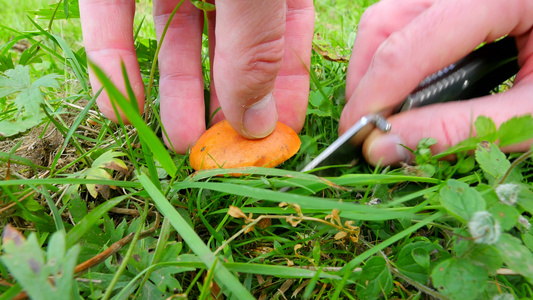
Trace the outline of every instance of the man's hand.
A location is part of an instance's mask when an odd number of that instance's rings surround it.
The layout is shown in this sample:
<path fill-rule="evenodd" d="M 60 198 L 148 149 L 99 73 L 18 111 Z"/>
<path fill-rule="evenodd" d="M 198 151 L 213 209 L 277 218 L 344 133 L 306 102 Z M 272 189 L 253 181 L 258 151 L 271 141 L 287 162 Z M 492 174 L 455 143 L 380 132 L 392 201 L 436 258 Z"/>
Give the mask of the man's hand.
<path fill-rule="evenodd" d="M 302 128 L 307 107 L 309 80 L 308 70 L 310 61 L 314 19 L 313 0 L 282 0 L 260 1 L 221 0 L 215 3 L 217 12 L 208 12 L 211 71 L 211 114 L 221 105 L 222 109 L 214 118 L 214 122 L 227 118 L 236 131 L 249 138 L 259 138 L 270 134 L 278 120 L 290 126 L 298 133 Z M 205 130 L 203 82 L 201 63 L 201 47 L 204 13 L 185 0 L 174 17 L 167 31 L 159 56 L 161 111 L 161 118 L 170 140 L 166 143 L 179 153 L 185 153 Z M 83 33 L 88 58 L 103 69 L 121 90 L 125 91 L 120 65 L 123 61 L 141 109 L 144 105 L 144 89 L 134 48 L 133 33 L 134 1 L 122 0 L 79 0 Z M 154 22 L 159 39 L 170 14 L 179 2 L 178 0 L 154 0 Z M 103 92 L 97 101 L 100 110 L 111 120 L 117 121 L 108 96 Z M 94 91 L 102 86 L 91 72 L 91 81 Z"/>
<path fill-rule="evenodd" d="M 376 130 L 367 138 L 363 146 L 363 153 L 369 163 L 388 165 L 411 159 L 411 153 L 399 144 L 415 149 L 420 138 L 433 137 L 439 142 L 432 149 L 439 152 L 467 138 L 471 133 L 471 125 L 479 115 L 490 116 L 498 125 L 513 116 L 533 113 L 533 2 L 529 0 L 506 1 L 498 0 L 383 0 L 367 10 L 361 19 L 348 72 L 346 91 L 347 103 L 341 118 L 340 133 L 344 132 L 360 118 L 367 113 L 383 111 L 395 107 L 427 76 L 463 58 L 483 42 L 491 42 L 505 35 L 515 36 L 519 52 L 519 63 L 521 67 L 511 90 L 504 93 L 461 102 L 452 102 L 414 109 L 388 118 L 392 125 L 392 130 L 387 135 Z M 530 142 L 503 149 L 507 151 L 516 151 L 528 149 Z"/>

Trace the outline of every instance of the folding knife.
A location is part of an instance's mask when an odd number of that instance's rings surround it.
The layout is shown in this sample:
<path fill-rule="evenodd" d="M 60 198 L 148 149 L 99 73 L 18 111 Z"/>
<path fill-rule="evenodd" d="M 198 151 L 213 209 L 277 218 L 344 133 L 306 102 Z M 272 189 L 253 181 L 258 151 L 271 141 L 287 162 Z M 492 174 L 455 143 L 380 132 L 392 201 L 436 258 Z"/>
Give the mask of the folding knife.
<path fill-rule="evenodd" d="M 514 38 L 506 37 L 493 43 L 484 45 L 456 63 L 449 66 L 425 78 L 413 92 L 394 110 L 395 114 L 415 108 L 441 102 L 464 100 L 487 95 L 504 81 L 516 74 L 519 69 L 517 60 L 518 52 Z M 300 171 L 305 172 L 325 166 L 339 165 L 348 163 L 354 159 L 356 145 L 351 142 L 355 139 L 364 140 L 372 130 L 376 127 L 385 132 L 390 130 L 391 126 L 380 113 L 365 115 Z"/>

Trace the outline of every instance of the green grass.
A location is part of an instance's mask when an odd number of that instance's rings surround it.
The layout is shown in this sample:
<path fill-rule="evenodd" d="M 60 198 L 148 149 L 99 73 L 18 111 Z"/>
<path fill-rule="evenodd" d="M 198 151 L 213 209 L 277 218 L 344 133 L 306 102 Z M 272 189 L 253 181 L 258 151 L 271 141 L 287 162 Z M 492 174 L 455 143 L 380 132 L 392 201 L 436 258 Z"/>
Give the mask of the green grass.
<path fill-rule="evenodd" d="M 351 168 L 342 168 L 326 179 L 297 171 L 337 137 L 338 120 L 344 100 L 345 62 L 329 61 L 314 51 L 311 64 L 311 94 L 307 120 L 300 136 L 304 145 L 296 156 L 276 169 L 247 168 L 240 179 L 226 176 L 243 170 L 212 170 L 193 173 L 186 156 L 173 154 L 163 146 L 161 128 L 152 113 L 147 122 L 128 104 L 127 97 L 117 92 L 105 75 L 97 72 L 112 97 L 122 109 L 130 113 L 131 126 L 116 125 L 97 114 L 93 94 L 87 86 L 87 71 L 78 19 L 55 20 L 47 33 L 48 20 L 40 18 L 35 26 L 26 16 L 26 11 L 47 8 L 44 3 L 29 0 L 5 10 L 5 28 L 0 31 L 4 47 L 0 52 L 2 78 L 22 78 L 27 71 L 33 83 L 40 78 L 41 88 L 31 96 L 42 104 L 37 106 L 38 124 L 13 136 L 0 137 L 0 212 L 3 234 L 0 261 L 0 299 L 11 299 L 24 290 L 33 298 L 56 299 L 147 299 L 174 298 L 205 299 L 223 293 L 234 298 L 297 299 L 429 299 L 489 299 L 502 293 L 517 298 L 532 297 L 533 230 L 526 227 L 533 214 L 530 153 L 505 155 L 493 143 L 507 144 L 533 137 L 532 117 L 514 118 L 498 129 L 487 119 L 479 118 L 474 126 L 483 134 L 447 151 L 458 156 L 455 162 L 438 161 L 429 151 L 432 140 L 424 140 L 415 151 L 416 164 L 399 168 L 374 168 L 362 162 Z M 322 37 L 314 42 L 335 50 L 336 55 L 350 52 L 360 16 L 371 1 L 316 0 L 316 33 Z M 150 2 L 140 1 L 135 24 L 143 22 L 137 41 L 143 75 L 149 76 L 155 48 L 146 47 L 154 37 Z M 21 126 L 28 125 L 30 106 L 17 112 L 17 91 L 0 99 L 0 120 Z M 28 49 L 21 53 L 6 42 L 25 39 Z M 14 4 L 1 0 L 5 8 Z M 8 70 L 17 66 L 18 74 Z M 465 155 L 470 149 L 476 156 Z M 290 192 L 279 192 L 289 186 Z"/>

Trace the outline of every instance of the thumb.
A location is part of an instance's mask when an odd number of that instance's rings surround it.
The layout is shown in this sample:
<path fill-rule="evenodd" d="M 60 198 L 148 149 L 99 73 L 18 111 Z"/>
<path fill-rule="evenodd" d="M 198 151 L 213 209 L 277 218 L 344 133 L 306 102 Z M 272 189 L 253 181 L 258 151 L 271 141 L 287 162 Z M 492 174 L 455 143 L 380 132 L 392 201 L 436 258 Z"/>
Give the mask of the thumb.
<path fill-rule="evenodd" d="M 368 162 L 373 165 L 394 165 L 400 162 L 409 162 L 414 156 L 407 148 L 415 150 L 418 143 L 422 138 L 433 138 L 437 140 L 436 144 L 431 147 L 433 154 L 441 152 L 476 134 L 473 124 L 477 117 L 486 116 L 492 119 L 497 126 L 511 118 L 533 111 L 533 103 L 527 99 L 533 91 L 532 85 L 520 85 L 504 93 L 487 96 L 465 101 L 461 101 L 438 104 L 414 109 L 406 112 L 391 116 L 387 120 L 391 123 L 391 132 L 383 133 L 378 130 L 373 131 L 363 144 L 363 154 Z M 505 147 L 504 151 L 522 151 L 528 149 L 530 142 Z"/>
<path fill-rule="evenodd" d="M 271 133 L 277 123 L 277 115 L 275 102 L 273 94 L 275 79 L 280 69 L 284 52 L 284 43 L 286 4 L 285 0 L 257 1 L 226 0 L 217 2 L 217 15 L 215 32 L 217 41 L 214 58 L 213 75 L 221 107 L 228 121 L 235 130 L 244 136 L 250 138 L 262 138 Z"/>

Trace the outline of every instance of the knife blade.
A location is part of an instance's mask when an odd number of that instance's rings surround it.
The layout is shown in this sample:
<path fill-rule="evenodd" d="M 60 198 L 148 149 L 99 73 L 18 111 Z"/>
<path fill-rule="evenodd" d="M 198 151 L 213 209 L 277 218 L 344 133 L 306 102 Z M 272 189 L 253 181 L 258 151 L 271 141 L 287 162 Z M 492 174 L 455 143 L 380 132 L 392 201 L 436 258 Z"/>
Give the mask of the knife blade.
<path fill-rule="evenodd" d="M 499 85 L 517 73 L 519 69 L 517 60 L 518 52 L 514 38 L 506 37 L 498 41 L 482 46 L 457 62 L 425 78 L 414 91 L 410 94 L 394 109 L 394 113 L 400 113 L 415 108 L 443 102 L 469 99 L 487 95 Z M 391 125 L 381 113 L 365 115 L 300 171 L 306 172 L 326 166 L 346 164 L 353 160 L 356 147 L 353 143 L 354 138 L 362 142 L 375 127 L 385 132 L 390 131 Z"/>

